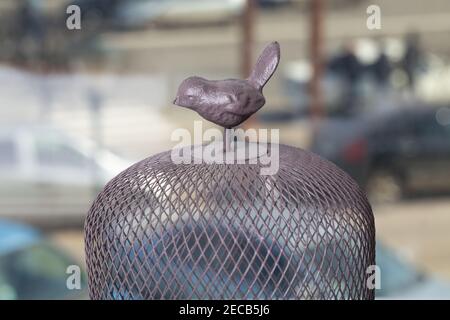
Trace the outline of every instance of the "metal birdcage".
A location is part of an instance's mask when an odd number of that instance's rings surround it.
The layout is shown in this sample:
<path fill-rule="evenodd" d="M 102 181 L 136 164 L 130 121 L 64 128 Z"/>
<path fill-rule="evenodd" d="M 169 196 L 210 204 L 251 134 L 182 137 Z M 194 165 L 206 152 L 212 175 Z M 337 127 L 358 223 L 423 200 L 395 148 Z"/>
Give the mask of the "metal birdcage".
<path fill-rule="evenodd" d="M 109 182 L 92 205 L 85 223 L 86 254 L 90 297 L 94 299 L 374 299 L 374 290 L 368 286 L 368 268 L 375 264 L 375 231 L 372 210 L 364 194 L 351 178 L 333 164 L 307 151 L 283 145 L 268 144 L 278 150 L 278 170 L 272 175 L 262 175 L 263 163 L 251 160 L 265 154 L 242 157 L 238 163 L 210 163 L 194 161 L 174 164 L 171 151 L 164 152 L 136 163 Z M 188 78 L 180 87 L 180 91 L 175 102 L 190 108 L 199 107 L 198 112 L 210 120 L 225 127 L 231 127 L 243 121 L 251 114 L 263 105 L 262 88 L 276 68 L 279 57 L 279 45 L 273 42 L 262 54 L 249 80 L 231 80 L 211 82 L 198 77 Z M 246 104 L 224 115 L 230 106 L 217 104 L 232 99 L 234 95 L 247 98 L 239 100 Z M 224 139 L 224 152 L 229 152 L 230 139 Z M 197 104 L 194 95 L 197 91 L 202 95 L 201 104 Z"/>
<path fill-rule="evenodd" d="M 260 164 L 174 164 L 168 151 L 146 159 L 130 167 L 108 183 L 91 208 L 86 221 L 86 249 L 90 296 L 94 299 L 371 299 L 374 293 L 367 286 L 367 268 L 374 263 L 375 232 L 372 211 L 363 193 L 349 176 L 329 162 L 309 152 L 280 144 L 280 160 L 278 173 L 274 175 L 260 175 Z"/>

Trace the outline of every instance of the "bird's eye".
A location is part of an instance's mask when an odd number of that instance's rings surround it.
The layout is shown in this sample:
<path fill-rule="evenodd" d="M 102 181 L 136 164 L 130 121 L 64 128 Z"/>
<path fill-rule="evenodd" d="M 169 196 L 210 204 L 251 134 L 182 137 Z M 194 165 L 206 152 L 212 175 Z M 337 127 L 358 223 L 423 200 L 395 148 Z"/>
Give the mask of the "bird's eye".
<path fill-rule="evenodd" d="M 194 96 L 193 95 L 189 95 L 187 96 L 189 100 L 195 99 L 194 98 Z"/>

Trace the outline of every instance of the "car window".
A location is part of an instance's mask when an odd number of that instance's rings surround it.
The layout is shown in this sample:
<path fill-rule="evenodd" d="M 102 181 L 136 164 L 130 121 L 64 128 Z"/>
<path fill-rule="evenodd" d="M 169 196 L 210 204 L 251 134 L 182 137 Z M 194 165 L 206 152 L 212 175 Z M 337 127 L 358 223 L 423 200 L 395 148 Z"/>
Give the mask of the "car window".
<path fill-rule="evenodd" d="M 15 146 L 12 140 L 5 140 L 7 139 L 1 140 L 0 138 L 0 168 L 3 167 L 10 167 L 14 166 L 17 162 L 18 161 L 17 156 L 17 154 Z"/>
<path fill-rule="evenodd" d="M 77 150 L 71 146 L 57 139 L 47 138 L 38 138 L 36 142 L 37 161 L 39 165 L 49 167 L 66 167 L 83 168 L 89 166 L 89 159 Z"/>
<path fill-rule="evenodd" d="M 400 139 L 411 136 L 413 132 L 410 115 L 406 111 L 401 113 L 396 113 L 392 115 L 389 115 L 384 118 L 379 119 L 375 119 L 373 127 L 371 131 L 369 131 L 373 137 L 382 141 Z"/>
<path fill-rule="evenodd" d="M 77 293 L 78 290 L 69 290 L 66 286 L 67 275 L 66 272 L 68 266 L 74 264 L 72 261 L 48 244 L 42 243 L 17 252 L 12 253 L 0 258 L 0 299 L 60 299 L 69 298 Z M 84 286 L 84 275 L 82 278 L 82 289 Z"/>
<path fill-rule="evenodd" d="M 427 114 L 417 120 L 415 128 L 416 135 L 422 138 L 446 138 L 446 137 L 450 138 L 450 131 L 448 127 L 438 123 L 438 122 L 434 113 L 430 113 L 432 114 Z"/>

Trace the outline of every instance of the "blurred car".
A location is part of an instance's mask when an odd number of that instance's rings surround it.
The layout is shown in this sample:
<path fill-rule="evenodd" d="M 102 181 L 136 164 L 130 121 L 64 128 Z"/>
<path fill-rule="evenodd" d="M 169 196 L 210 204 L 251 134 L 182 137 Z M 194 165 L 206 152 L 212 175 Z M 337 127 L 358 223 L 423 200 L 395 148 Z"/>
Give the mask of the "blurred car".
<path fill-rule="evenodd" d="M 292 0 L 257 0 L 258 5 L 263 8 L 274 8 L 283 6 L 291 4 L 294 1 Z"/>
<path fill-rule="evenodd" d="M 166 299 L 171 297 L 174 289 L 181 299 L 200 299 L 204 293 L 204 285 L 199 284 L 197 290 L 191 290 L 198 282 L 205 284 L 215 278 L 214 287 L 208 291 L 215 298 L 230 294 L 229 288 L 239 288 L 231 292 L 240 299 L 259 299 L 294 298 L 298 292 L 292 279 L 296 277 L 303 279 L 303 286 L 307 281 L 309 290 L 302 292 L 308 299 L 322 299 L 329 296 L 328 286 L 317 286 L 318 279 L 342 288 L 347 287 L 349 280 L 353 279 L 351 275 L 360 273 L 360 262 L 348 249 L 351 242 L 346 236 L 335 235 L 330 243 L 321 238 L 317 243 L 313 241 L 299 253 L 297 247 L 294 253 L 288 243 L 289 235 L 281 237 L 276 242 L 272 237 L 260 238 L 248 230 L 229 229 L 223 225 L 186 225 L 177 230 L 169 228 L 162 232 L 156 232 L 152 238 L 117 239 L 118 256 L 127 258 L 110 260 L 112 277 L 118 280 L 103 287 L 102 298 L 107 299 Z M 380 288 L 375 291 L 376 299 L 450 299 L 450 283 L 417 269 L 414 265 L 401 258 L 396 252 L 377 241 L 376 248 L 376 264 L 379 268 Z M 237 265 L 228 263 L 230 255 L 226 250 L 215 252 L 211 247 L 221 247 L 221 237 L 229 239 L 235 238 L 242 246 L 233 246 L 231 255 L 246 257 L 239 260 Z M 268 256 L 272 257 L 264 262 L 257 275 L 251 272 L 233 272 L 233 270 L 245 270 L 249 267 L 247 261 L 258 261 Z M 129 273 L 126 277 L 127 283 L 141 283 L 141 278 L 148 279 L 144 288 L 137 286 L 119 285 L 123 279 L 119 276 L 122 270 L 141 270 L 141 273 Z M 180 242 L 172 242 L 177 233 L 184 234 L 196 234 L 196 241 Z M 270 274 L 274 282 L 265 286 L 261 286 Z M 167 289 L 168 282 L 159 279 L 172 279 L 174 276 L 176 281 L 170 281 L 172 291 Z M 213 254 L 216 266 L 208 264 Z M 348 298 L 349 291 L 344 291 L 342 298 Z M 187 275 L 196 275 L 188 280 Z M 223 276 L 218 276 L 217 272 L 222 272 Z M 220 232 L 220 237 L 214 235 Z"/>
<path fill-rule="evenodd" d="M 356 118 L 338 119 L 332 119 L 324 121 L 313 139 L 311 150 L 330 160 L 346 171 L 364 187 L 372 201 L 389 202 L 398 200 L 405 196 L 416 194 L 446 193 L 450 191 L 450 125 L 443 122 L 439 123 L 437 115 L 443 110 L 448 110 L 448 106 L 431 106 L 420 105 L 412 107 L 367 114 Z"/>
<path fill-rule="evenodd" d="M 417 299 L 421 300 L 432 299 L 450 299 L 450 283 L 425 273 L 419 270 L 414 266 L 402 259 L 394 252 L 378 242 L 376 248 L 376 262 L 380 269 L 380 276 L 381 288 L 376 291 L 376 299 Z"/>
<path fill-rule="evenodd" d="M 376 299 L 417 299 L 421 300 L 434 299 L 450 299 L 450 282 L 425 272 L 404 258 L 393 249 L 383 244 L 378 238 L 376 241 L 376 265 L 379 273 L 380 287 L 374 291 Z M 348 274 L 354 272 L 359 272 L 355 269 L 349 270 L 341 267 L 343 258 L 347 260 L 348 265 L 353 266 L 358 264 L 354 261 L 349 261 L 355 256 L 342 256 L 343 252 L 337 253 L 329 248 L 337 247 L 333 242 L 327 244 L 321 243 L 321 245 L 315 247 L 310 251 L 305 251 L 306 254 L 312 254 L 312 260 L 320 267 L 310 266 L 308 271 L 320 270 L 326 260 L 329 265 L 335 279 L 349 279 Z M 340 240 L 346 242 L 345 238 Z M 321 255 L 325 253 L 325 258 Z M 372 273 L 367 272 L 368 276 Z"/>
<path fill-rule="evenodd" d="M 150 25 L 168 25 L 189 24 L 212 23 L 221 23 L 231 21 L 242 13 L 245 4 L 245 0 L 191 0 L 187 1 L 175 0 L 74 0 L 71 4 L 78 5 L 86 21 L 93 24 L 120 29 L 136 29 L 146 27 Z"/>
<path fill-rule="evenodd" d="M 97 192 L 104 184 L 121 171 L 132 164 L 104 149 L 97 150 L 95 144 L 83 140 L 73 139 L 53 127 L 29 126 L 21 126 L 1 127 L 0 135 L 0 217 L 4 217 L 23 220 L 31 223 L 45 226 L 54 225 L 60 225 L 81 224 L 86 213 Z"/>
<path fill-rule="evenodd" d="M 40 235 L 38 231 L 28 226 L 1 219 L 0 222 L 0 300 L 33 299 L 80 299 L 86 297 L 86 278 L 83 272 L 80 275 L 80 289 L 69 290 L 66 283 L 70 274 L 66 273 L 68 266 L 74 265 L 78 265 L 75 261 L 62 252 Z"/>

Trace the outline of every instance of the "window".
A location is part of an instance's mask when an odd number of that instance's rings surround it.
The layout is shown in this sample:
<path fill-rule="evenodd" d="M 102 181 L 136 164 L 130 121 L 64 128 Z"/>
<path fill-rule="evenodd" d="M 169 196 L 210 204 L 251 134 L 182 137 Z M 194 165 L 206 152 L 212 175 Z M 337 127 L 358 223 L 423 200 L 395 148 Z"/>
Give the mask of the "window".
<path fill-rule="evenodd" d="M 417 121 L 416 128 L 416 132 L 419 137 L 424 138 L 441 138 L 450 137 L 450 131 L 447 127 L 442 125 L 438 123 L 433 112 L 432 114 L 427 114 Z"/>
<path fill-rule="evenodd" d="M 44 139 L 40 138 L 37 142 L 37 160 L 40 165 L 48 167 L 71 167 L 80 168 L 87 167 L 90 161 L 81 153 L 75 149 L 70 146 L 59 141 L 55 139 Z"/>
<path fill-rule="evenodd" d="M 9 167 L 14 166 L 15 163 L 17 163 L 17 158 L 16 149 L 14 144 L 13 141 L 9 140 L 0 140 L 0 167 Z"/>

